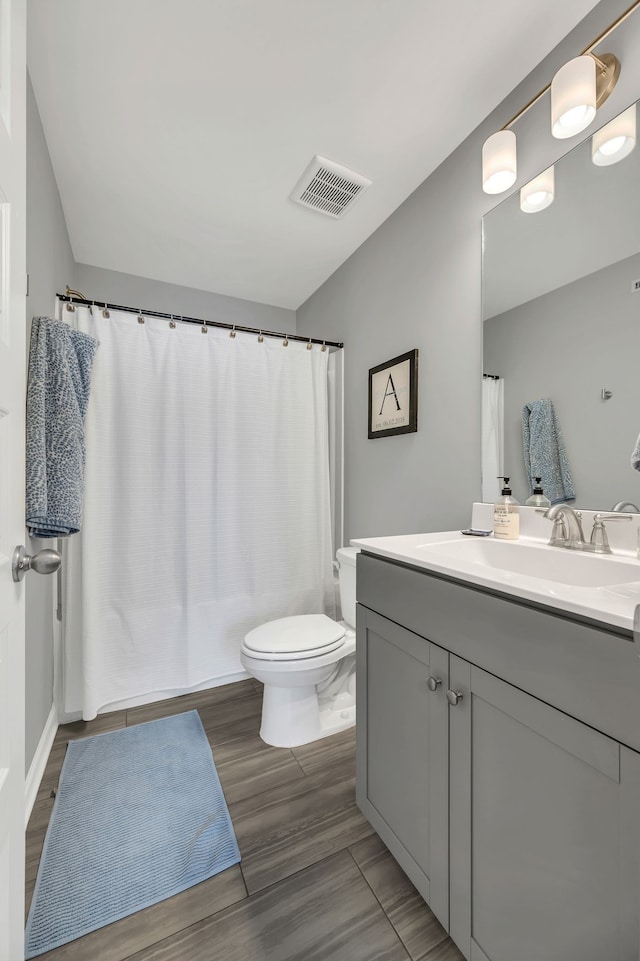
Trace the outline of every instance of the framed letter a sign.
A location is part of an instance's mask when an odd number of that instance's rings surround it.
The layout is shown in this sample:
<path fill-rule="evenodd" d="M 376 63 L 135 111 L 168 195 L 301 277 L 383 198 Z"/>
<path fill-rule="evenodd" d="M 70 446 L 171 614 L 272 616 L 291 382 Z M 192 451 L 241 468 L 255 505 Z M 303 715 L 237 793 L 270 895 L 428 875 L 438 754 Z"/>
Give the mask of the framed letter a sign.
<path fill-rule="evenodd" d="M 368 433 L 369 439 L 417 431 L 417 396 L 418 350 L 414 349 L 389 361 L 369 370 L 369 400 Z"/>

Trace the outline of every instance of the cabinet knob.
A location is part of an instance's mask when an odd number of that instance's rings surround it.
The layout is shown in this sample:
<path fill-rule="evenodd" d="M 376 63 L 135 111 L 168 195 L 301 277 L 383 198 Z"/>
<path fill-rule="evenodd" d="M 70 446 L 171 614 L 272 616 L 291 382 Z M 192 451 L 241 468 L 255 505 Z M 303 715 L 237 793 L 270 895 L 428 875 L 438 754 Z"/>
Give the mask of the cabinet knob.
<path fill-rule="evenodd" d="M 458 691 L 447 690 L 447 699 L 450 705 L 457 706 L 459 702 L 463 700 L 463 693 Z"/>
<path fill-rule="evenodd" d="M 430 676 L 427 681 L 427 685 L 430 691 L 436 691 L 438 687 L 442 684 L 442 680 L 440 678 L 436 678 L 432 676 Z"/>

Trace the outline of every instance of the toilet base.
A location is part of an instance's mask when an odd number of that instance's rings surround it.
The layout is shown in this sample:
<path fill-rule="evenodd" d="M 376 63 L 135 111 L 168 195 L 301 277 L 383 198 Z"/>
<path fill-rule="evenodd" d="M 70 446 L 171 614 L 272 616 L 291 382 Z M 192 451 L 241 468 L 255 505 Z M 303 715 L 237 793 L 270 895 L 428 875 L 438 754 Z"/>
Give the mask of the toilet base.
<path fill-rule="evenodd" d="M 351 727 L 355 725 L 355 699 L 343 693 L 332 697 L 319 697 L 316 685 L 288 688 L 264 684 L 262 718 L 260 736 L 265 743 L 277 747 L 296 747 L 320 739 Z"/>

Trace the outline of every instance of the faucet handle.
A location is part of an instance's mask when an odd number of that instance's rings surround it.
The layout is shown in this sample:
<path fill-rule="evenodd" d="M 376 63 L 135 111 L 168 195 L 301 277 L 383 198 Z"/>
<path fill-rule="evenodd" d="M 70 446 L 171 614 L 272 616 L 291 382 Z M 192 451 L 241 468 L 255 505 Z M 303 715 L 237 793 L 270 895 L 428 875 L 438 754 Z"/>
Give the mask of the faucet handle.
<path fill-rule="evenodd" d="M 591 534 L 590 542 L 595 553 L 601 553 L 612 554 L 609 544 L 604 522 L 605 520 L 610 521 L 632 520 L 630 516 L 616 513 L 612 514 L 605 514 L 598 512 L 594 515 L 593 522 L 593 528 Z"/>
<path fill-rule="evenodd" d="M 632 517 L 628 514 L 614 513 L 608 513 L 606 514 L 598 512 L 594 516 L 594 526 L 601 523 L 605 520 L 622 521 L 631 521 Z"/>

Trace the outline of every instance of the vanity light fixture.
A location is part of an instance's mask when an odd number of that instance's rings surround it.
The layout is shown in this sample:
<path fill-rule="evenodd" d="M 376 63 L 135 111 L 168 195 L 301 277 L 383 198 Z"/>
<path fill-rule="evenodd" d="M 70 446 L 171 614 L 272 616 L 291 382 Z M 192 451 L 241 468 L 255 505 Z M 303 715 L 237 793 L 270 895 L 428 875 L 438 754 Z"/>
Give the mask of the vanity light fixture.
<path fill-rule="evenodd" d="M 497 132 L 487 139 L 483 146 L 482 156 L 483 170 L 483 190 L 489 194 L 496 194 L 501 193 L 510 188 L 516 180 L 517 174 L 516 139 L 514 132 L 507 129 Z"/>
<path fill-rule="evenodd" d="M 520 193 L 520 207 L 523 212 L 532 213 L 538 212 L 550 206 L 554 199 L 554 167 L 553 165 L 543 172 L 521 188 Z"/>
<path fill-rule="evenodd" d="M 599 166 L 606 166 L 616 163 L 629 155 L 634 148 L 636 141 L 636 107 L 635 103 L 594 134 L 592 140 L 592 162 Z"/>
<path fill-rule="evenodd" d="M 595 116 L 596 110 L 596 62 L 589 54 L 571 59 L 555 75 L 551 84 L 551 113 L 552 135 L 559 139 L 565 139 L 579 133 L 589 125 Z"/>
<path fill-rule="evenodd" d="M 593 50 L 603 42 L 610 34 L 640 6 L 640 0 L 636 1 L 586 48 L 581 55 L 572 59 L 557 71 L 551 83 L 546 86 L 497 132 L 487 139 L 483 147 L 482 170 L 483 191 L 490 194 L 502 193 L 514 184 L 517 174 L 517 168 L 515 135 L 510 129 L 517 120 L 551 89 L 551 123 L 553 137 L 564 139 L 574 136 L 586 128 L 594 119 L 597 109 L 604 103 L 615 87 L 620 71 L 620 61 L 612 54 L 594 54 Z"/>

